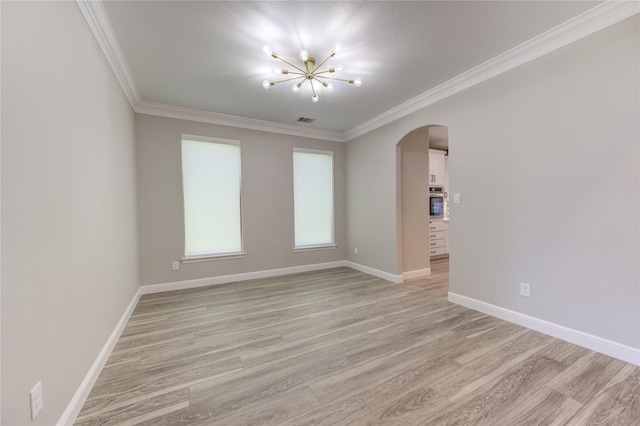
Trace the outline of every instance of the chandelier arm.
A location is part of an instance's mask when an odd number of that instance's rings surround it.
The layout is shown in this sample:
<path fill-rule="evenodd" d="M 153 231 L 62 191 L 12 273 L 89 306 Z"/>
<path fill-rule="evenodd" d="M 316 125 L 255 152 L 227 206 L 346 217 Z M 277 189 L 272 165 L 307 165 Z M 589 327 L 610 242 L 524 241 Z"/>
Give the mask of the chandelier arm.
<path fill-rule="evenodd" d="M 288 71 L 287 69 L 286 73 L 284 72 L 281 74 L 291 74 L 303 77 L 307 76 L 306 75 L 306 73 L 294 71 Z"/>
<path fill-rule="evenodd" d="M 319 82 L 321 84 L 326 87 L 327 83 L 321 80 L 321 79 L 314 75 L 313 78 L 313 80 L 315 80 Z M 321 77 L 324 78 L 326 77 Z"/>
<path fill-rule="evenodd" d="M 324 65 L 327 61 L 335 55 L 336 54 L 332 52 L 332 54 L 331 54 L 326 58 L 318 65 L 313 69 L 313 73 L 315 74 L 320 67 Z"/>
<path fill-rule="evenodd" d="M 313 84 L 313 80 L 309 80 L 311 86 L 313 97 L 316 97 L 317 96 L 314 85 Z"/>
<path fill-rule="evenodd" d="M 322 78 L 334 80 L 348 82 L 346 83 L 350 83 L 354 80 L 352 79 L 345 79 L 332 77 L 326 76 L 322 76 Z"/>
<path fill-rule="evenodd" d="M 277 81 L 274 81 L 274 84 L 276 84 L 289 81 L 296 80 L 300 79 L 302 83 L 303 82 L 307 79 L 303 76 L 295 76 L 297 77 L 293 77 Z"/>
<path fill-rule="evenodd" d="M 335 69 L 334 71 L 330 71 L 328 68 L 327 70 L 321 71 L 314 71 L 314 74 L 323 74 L 335 72 Z"/>
<path fill-rule="evenodd" d="M 279 59 L 285 63 L 296 69 L 301 73 L 304 75 L 305 73 L 306 75 L 306 71 L 291 63 L 284 59 L 279 56 L 276 58 Z"/>

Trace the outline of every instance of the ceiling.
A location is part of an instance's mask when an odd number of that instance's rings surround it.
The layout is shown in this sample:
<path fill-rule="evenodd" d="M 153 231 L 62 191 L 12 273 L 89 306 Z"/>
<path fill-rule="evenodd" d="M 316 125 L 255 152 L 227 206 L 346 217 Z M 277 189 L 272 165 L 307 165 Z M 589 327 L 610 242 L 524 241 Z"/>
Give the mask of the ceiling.
<path fill-rule="evenodd" d="M 259 1 L 252 2 L 235 1 L 103 1 L 102 5 L 121 51 L 139 102 L 164 105 L 331 132 L 345 133 L 480 65 L 602 3 L 598 1 Z M 274 80 L 273 67 L 283 65 L 262 51 L 263 45 L 269 45 L 282 57 L 296 64 L 299 50 L 304 48 L 317 59 L 326 57 L 336 41 L 342 43 L 342 51 L 329 61 L 328 65 L 344 64 L 343 78 L 362 77 L 362 87 L 336 82 L 333 92 L 319 91 L 320 101 L 314 104 L 308 91 L 293 93 L 290 84 L 277 85 L 266 90 L 261 86 L 264 79 Z M 300 116 L 315 119 L 312 123 L 303 124 L 296 121 Z"/>

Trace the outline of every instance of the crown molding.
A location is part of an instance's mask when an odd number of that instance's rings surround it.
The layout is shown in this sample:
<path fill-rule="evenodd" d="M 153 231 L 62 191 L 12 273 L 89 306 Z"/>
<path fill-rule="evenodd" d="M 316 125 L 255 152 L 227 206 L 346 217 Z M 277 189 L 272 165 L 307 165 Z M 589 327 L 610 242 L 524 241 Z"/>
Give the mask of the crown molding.
<path fill-rule="evenodd" d="M 636 0 L 609 0 L 566 22 L 490 60 L 363 123 L 358 125 L 344 133 L 312 129 L 194 109 L 141 101 L 136 86 L 101 1 L 75 0 L 113 70 L 134 110 L 138 113 L 270 132 L 275 133 L 341 142 L 345 142 L 383 126 L 494 77 L 540 57 L 605 28 L 640 13 L 640 3 Z"/>
<path fill-rule="evenodd" d="M 296 126 L 254 119 L 224 114 L 201 110 L 143 101 L 138 103 L 134 109 L 136 113 L 165 117 L 240 128 L 296 136 L 340 142 L 345 142 L 344 133 L 315 129 L 309 129 Z"/>
<path fill-rule="evenodd" d="M 637 0 L 627 1 L 619 1 L 609 0 L 566 22 L 474 68 L 383 113 L 351 129 L 345 133 L 345 140 L 348 141 L 401 118 L 437 102 L 538 58 L 623 20 L 640 13 L 640 4 Z"/>
<path fill-rule="evenodd" d="M 121 86 L 129 102 L 134 109 L 141 100 L 134 81 L 119 44 L 107 16 L 101 1 L 79 0 L 75 0 L 94 36 L 97 41 Z"/>
<path fill-rule="evenodd" d="M 215 124 L 296 136 L 341 142 L 345 142 L 344 133 L 304 128 L 296 126 L 241 117 L 206 111 L 150 102 L 142 101 L 120 46 L 101 1 L 83 0 L 75 0 L 78 6 L 118 80 L 126 96 L 134 110 L 137 113 Z"/>

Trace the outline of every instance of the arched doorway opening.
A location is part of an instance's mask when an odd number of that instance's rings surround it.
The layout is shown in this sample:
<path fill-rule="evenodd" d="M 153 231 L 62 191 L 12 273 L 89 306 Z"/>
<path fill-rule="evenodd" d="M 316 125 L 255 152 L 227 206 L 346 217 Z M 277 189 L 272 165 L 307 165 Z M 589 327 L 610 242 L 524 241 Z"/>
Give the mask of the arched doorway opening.
<path fill-rule="evenodd" d="M 396 146 L 397 160 L 397 173 L 398 261 L 404 280 L 431 275 L 431 259 L 448 255 L 448 244 L 445 251 L 445 245 L 448 241 L 448 229 L 446 231 L 447 240 L 445 241 L 445 226 L 448 228 L 448 153 L 449 149 L 448 127 L 440 125 L 427 125 L 414 130 L 403 137 Z M 442 217 L 431 217 L 430 187 L 442 187 L 443 203 Z M 433 160 L 441 155 L 441 162 L 435 162 L 442 165 L 442 170 L 436 170 Z M 437 223 L 437 231 L 432 230 Z M 430 169 L 430 158 L 433 165 Z M 434 182 L 434 175 L 438 176 Z"/>

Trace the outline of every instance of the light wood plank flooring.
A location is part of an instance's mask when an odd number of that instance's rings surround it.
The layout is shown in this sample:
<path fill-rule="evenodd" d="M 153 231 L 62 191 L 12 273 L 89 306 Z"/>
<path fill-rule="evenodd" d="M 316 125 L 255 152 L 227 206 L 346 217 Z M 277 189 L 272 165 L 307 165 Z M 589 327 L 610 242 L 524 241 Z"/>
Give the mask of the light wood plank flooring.
<path fill-rule="evenodd" d="M 404 425 L 640 425 L 640 368 L 632 365 L 447 302 L 448 258 L 432 262 L 433 275 L 398 285 L 346 268 L 143 296 L 77 419 L 76 425 L 366 425 L 373 424 Z"/>

